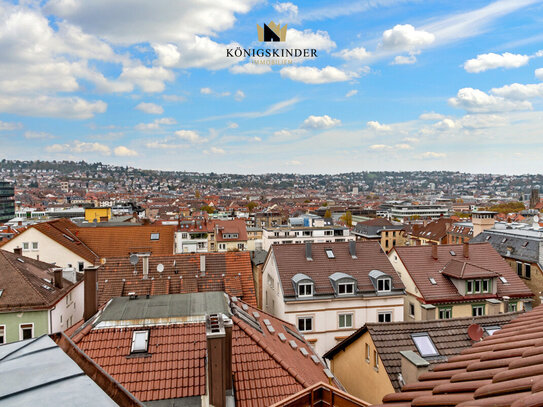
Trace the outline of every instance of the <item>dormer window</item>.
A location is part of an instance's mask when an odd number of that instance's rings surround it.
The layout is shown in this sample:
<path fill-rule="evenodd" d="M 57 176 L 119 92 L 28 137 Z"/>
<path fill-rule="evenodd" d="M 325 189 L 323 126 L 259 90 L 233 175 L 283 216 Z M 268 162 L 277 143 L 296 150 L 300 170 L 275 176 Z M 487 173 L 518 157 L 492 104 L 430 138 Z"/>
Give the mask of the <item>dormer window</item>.
<path fill-rule="evenodd" d="M 387 277 L 385 278 L 381 278 L 377 280 L 377 291 L 380 292 L 387 292 L 391 291 L 391 278 Z"/>
<path fill-rule="evenodd" d="M 299 273 L 292 277 L 292 281 L 294 286 L 294 289 L 298 298 L 312 297 L 314 293 L 314 284 L 312 279 L 308 276 L 301 273 Z"/>
<path fill-rule="evenodd" d="M 336 295 L 354 295 L 356 292 L 356 285 L 357 281 L 351 276 L 345 273 L 339 272 L 335 272 L 337 273 L 332 274 L 329 278 L 333 287 L 335 291 Z"/>
<path fill-rule="evenodd" d="M 347 282 L 343 283 L 338 283 L 338 294 L 340 295 L 344 295 L 353 294 L 354 292 L 354 282 Z"/>

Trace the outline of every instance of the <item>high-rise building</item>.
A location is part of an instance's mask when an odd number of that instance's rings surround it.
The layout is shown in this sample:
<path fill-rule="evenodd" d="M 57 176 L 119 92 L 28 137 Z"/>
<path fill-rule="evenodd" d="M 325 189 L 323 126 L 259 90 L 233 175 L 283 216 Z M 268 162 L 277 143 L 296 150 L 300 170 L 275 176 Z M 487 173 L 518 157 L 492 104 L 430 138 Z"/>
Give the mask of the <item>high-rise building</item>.
<path fill-rule="evenodd" d="M 14 185 L 8 182 L 4 181 L 0 181 L 0 224 L 6 222 L 15 217 L 14 189 Z"/>

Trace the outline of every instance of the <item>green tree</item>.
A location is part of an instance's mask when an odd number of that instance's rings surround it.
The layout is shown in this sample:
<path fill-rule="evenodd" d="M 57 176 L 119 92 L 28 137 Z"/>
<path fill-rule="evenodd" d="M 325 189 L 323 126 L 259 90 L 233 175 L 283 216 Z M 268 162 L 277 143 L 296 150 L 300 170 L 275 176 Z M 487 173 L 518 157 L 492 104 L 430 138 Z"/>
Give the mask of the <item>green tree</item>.
<path fill-rule="evenodd" d="M 332 217 L 331 212 L 329 209 L 327 209 L 324 216 L 326 218 L 330 218 Z"/>
<path fill-rule="evenodd" d="M 199 190 L 196 190 L 195 193 L 195 198 L 199 199 L 201 196 Z"/>
<path fill-rule="evenodd" d="M 248 211 L 252 213 L 255 208 L 258 207 L 258 203 L 257 203 L 253 201 L 252 201 L 247 204 Z"/>
<path fill-rule="evenodd" d="M 348 227 L 352 227 L 352 213 L 349 211 L 348 211 L 340 218 Z"/>

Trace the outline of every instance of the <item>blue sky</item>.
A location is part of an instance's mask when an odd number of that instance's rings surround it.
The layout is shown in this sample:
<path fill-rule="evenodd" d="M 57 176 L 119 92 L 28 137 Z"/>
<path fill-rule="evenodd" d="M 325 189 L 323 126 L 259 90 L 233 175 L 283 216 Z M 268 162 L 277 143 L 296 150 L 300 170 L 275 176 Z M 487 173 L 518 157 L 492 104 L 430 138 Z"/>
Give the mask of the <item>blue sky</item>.
<path fill-rule="evenodd" d="M 543 91 L 543 2 L 534 0 L 454 1 L 365 0 L 361 1 L 228 1 L 68 0 L 0 2 L 0 158 L 97 161 L 145 168 L 210 172 L 259 173 L 272 172 L 331 173 L 370 170 L 457 170 L 469 172 L 542 173 Z M 292 64 L 271 66 L 254 64 L 250 58 L 228 58 L 226 49 L 245 48 L 317 48 L 317 58 L 291 58 Z M 258 43 L 256 26 L 272 21 L 288 27 L 286 43 Z"/>

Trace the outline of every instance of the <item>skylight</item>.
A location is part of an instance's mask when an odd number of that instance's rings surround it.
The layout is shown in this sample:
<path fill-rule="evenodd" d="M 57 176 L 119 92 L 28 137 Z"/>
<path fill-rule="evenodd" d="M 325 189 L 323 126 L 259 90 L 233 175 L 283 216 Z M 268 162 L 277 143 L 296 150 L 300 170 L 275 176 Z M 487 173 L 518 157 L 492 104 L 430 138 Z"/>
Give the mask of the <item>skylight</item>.
<path fill-rule="evenodd" d="M 436 285 L 437 284 L 436 280 L 432 277 L 429 277 L 429 279 L 432 285 Z"/>
<path fill-rule="evenodd" d="M 335 256 L 332 249 L 326 249 L 325 251 L 328 258 L 331 259 L 335 258 Z"/>
<path fill-rule="evenodd" d="M 507 284 L 508 282 L 506 278 L 502 276 L 499 277 L 502 283 Z"/>
<path fill-rule="evenodd" d="M 0 298 L 2 296 L 4 289 L 0 289 Z"/>
<path fill-rule="evenodd" d="M 493 334 L 501 329 L 501 327 L 497 326 L 491 326 L 487 327 L 484 327 L 484 329 L 488 334 L 489 335 L 493 335 Z"/>
<path fill-rule="evenodd" d="M 412 335 L 413 341 L 419 352 L 422 357 L 435 356 L 440 355 L 428 334 L 425 333 L 423 334 Z"/>
<path fill-rule="evenodd" d="M 158 233 L 151 233 L 150 240 L 159 240 L 160 236 L 160 234 Z"/>
<path fill-rule="evenodd" d="M 451 257 L 452 256 L 456 256 L 456 253 L 452 250 L 450 250 Z"/>
<path fill-rule="evenodd" d="M 148 348 L 148 340 L 149 332 L 150 331 L 147 330 L 143 331 L 134 331 L 133 334 L 132 346 L 131 351 L 132 353 L 136 353 L 147 352 Z"/>

